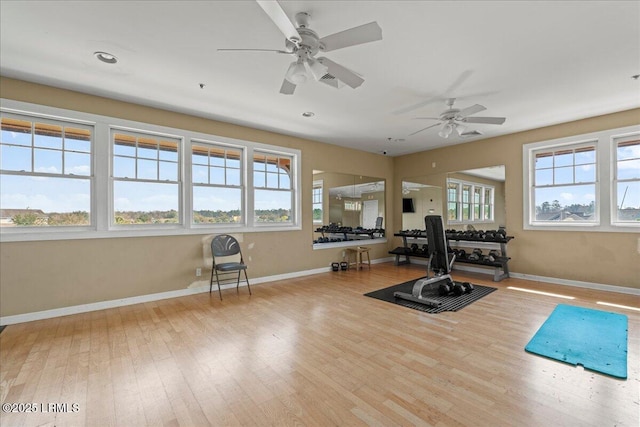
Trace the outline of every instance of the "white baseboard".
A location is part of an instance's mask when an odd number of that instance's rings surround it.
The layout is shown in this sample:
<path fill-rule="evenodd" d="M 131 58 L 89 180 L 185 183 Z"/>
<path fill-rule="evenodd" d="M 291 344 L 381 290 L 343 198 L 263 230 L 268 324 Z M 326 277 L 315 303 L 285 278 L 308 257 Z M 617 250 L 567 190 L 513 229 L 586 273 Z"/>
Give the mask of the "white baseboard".
<path fill-rule="evenodd" d="M 208 292 L 210 283 L 206 280 L 192 283 L 188 288 L 158 293 L 66 307 L 22 314 L 0 317 L 0 325 L 8 325 L 94 311 L 113 308 L 142 303 Z M 511 272 L 511 277 L 548 283 L 622 293 L 640 296 L 640 289 L 615 286 L 611 285 L 562 279 Z M 251 279 L 251 284 L 258 284 L 301 277 L 331 271 L 331 266 Z M 490 270 L 468 266 L 456 266 L 456 270 L 469 271 L 487 274 L 491 274 Z M 372 260 L 371 264 L 376 264 L 394 261 L 394 256 Z M 417 259 L 411 261 L 415 264 L 426 265 L 426 261 Z M 223 285 L 222 289 L 234 288 L 234 284 Z M 247 286 L 242 282 L 241 286 Z"/>

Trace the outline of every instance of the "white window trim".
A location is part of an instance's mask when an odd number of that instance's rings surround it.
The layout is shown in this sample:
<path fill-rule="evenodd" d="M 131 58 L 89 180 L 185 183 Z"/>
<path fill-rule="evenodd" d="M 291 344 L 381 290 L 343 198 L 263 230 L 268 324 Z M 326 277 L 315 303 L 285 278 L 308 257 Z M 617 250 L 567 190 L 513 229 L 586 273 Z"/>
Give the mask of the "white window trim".
<path fill-rule="evenodd" d="M 93 145 L 93 162 L 92 215 L 95 215 L 93 226 L 81 230 L 65 228 L 30 229 L 9 227 L 0 227 L 0 242 L 111 238 L 200 234 L 231 232 L 235 233 L 246 232 L 293 231 L 302 230 L 301 211 L 301 150 L 191 131 L 82 112 L 0 98 L 0 109 L 4 112 L 71 122 L 94 126 Z M 157 227 L 150 225 L 133 226 L 125 229 L 111 226 L 111 217 L 113 195 L 110 179 L 112 149 L 110 141 L 112 127 L 120 129 L 127 129 L 139 132 L 176 136 L 183 139 L 179 149 L 181 162 L 180 166 L 181 224 Z M 222 224 L 214 226 L 192 224 L 191 156 L 191 141 L 206 141 L 242 147 L 245 153 L 243 178 L 245 183 L 244 207 L 246 213 L 243 224 Z M 291 156 L 293 160 L 291 182 L 294 201 L 292 205 L 292 221 L 287 223 L 267 223 L 253 224 L 253 196 L 248 195 L 253 192 L 253 175 L 248 162 L 252 162 L 254 149 Z"/>
<path fill-rule="evenodd" d="M 314 180 L 312 187 L 312 218 L 313 216 L 313 212 L 318 204 L 324 217 L 324 184 L 323 180 Z M 313 203 L 314 197 L 313 191 L 318 188 L 321 190 L 321 199 L 319 203 Z M 322 218 L 319 220 L 312 220 L 314 224 L 320 224 L 324 223 Z"/>
<path fill-rule="evenodd" d="M 457 185 L 458 189 L 456 193 L 458 199 L 456 202 L 459 208 L 459 217 L 455 220 L 448 219 L 448 224 L 474 224 L 491 223 L 495 222 L 495 187 L 492 185 L 452 178 L 447 178 L 447 187 L 449 183 L 453 183 Z M 487 219 L 483 218 L 479 220 L 474 220 L 475 203 L 473 199 L 475 188 L 482 188 L 481 199 L 481 216 L 484 217 L 484 208 L 486 204 L 484 201 L 484 190 L 488 188 L 491 189 L 492 201 L 491 218 Z M 470 186 L 470 199 L 469 203 L 470 207 L 470 220 L 462 219 L 462 196 L 462 185 L 466 185 Z M 447 190 L 447 207 L 449 202 Z"/>
<path fill-rule="evenodd" d="M 640 125 L 625 127 L 537 142 L 523 145 L 523 230 L 614 232 L 629 232 L 640 233 L 640 224 L 618 223 L 614 221 L 614 213 L 615 195 L 613 191 L 615 168 L 615 156 L 614 139 L 640 132 Z M 533 152 L 543 149 L 556 149 L 564 146 L 575 145 L 589 142 L 595 143 L 596 149 L 596 221 L 591 223 L 546 222 L 542 223 L 531 221 L 535 213 L 531 210 L 535 208 L 532 198 L 531 186 L 534 181 Z"/>

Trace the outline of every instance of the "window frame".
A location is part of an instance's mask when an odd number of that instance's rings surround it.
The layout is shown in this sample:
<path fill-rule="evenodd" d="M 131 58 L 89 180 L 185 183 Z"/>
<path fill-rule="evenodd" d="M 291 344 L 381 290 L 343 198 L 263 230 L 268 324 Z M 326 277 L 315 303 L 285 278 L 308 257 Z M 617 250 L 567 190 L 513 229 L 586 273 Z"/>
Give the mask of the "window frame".
<path fill-rule="evenodd" d="M 631 182 L 640 184 L 640 178 L 630 178 L 618 179 L 618 169 L 620 160 L 618 160 L 617 151 L 619 143 L 631 142 L 628 140 L 640 140 L 640 132 L 632 132 L 624 135 L 616 135 L 611 138 L 612 167 L 611 190 L 611 217 L 612 225 L 619 226 L 626 226 L 635 227 L 640 226 L 640 221 L 635 222 L 618 220 L 618 208 L 617 187 L 620 182 Z M 629 161 L 625 159 L 624 161 Z"/>
<path fill-rule="evenodd" d="M 189 142 L 190 182 L 189 180 L 190 196 L 190 202 L 188 211 L 190 219 L 190 226 L 193 228 L 224 228 L 229 229 L 245 227 L 247 223 L 247 182 L 247 156 L 246 154 L 247 150 L 244 146 L 228 142 L 221 142 L 221 137 L 214 140 L 208 140 L 196 138 L 192 138 Z M 194 187 L 225 188 L 240 189 L 241 193 L 240 209 L 241 213 L 241 221 L 234 223 L 198 223 L 194 222 L 194 207 L 193 205 L 194 197 L 193 193 Z M 193 170 L 193 145 L 213 147 L 225 150 L 225 182 L 227 169 L 226 162 L 226 154 L 227 150 L 236 150 L 240 152 L 239 167 L 240 181 L 240 185 L 216 184 L 195 183 L 192 176 Z"/>
<path fill-rule="evenodd" d="M 96 181 L 95 176 L 96 166 L 95 153 L 96 145 L 95 136 L 96 132 L 95 123 L 91 121 L 64 117 L 40 113 L 33 113 L 20 110 L 0 108 L 0 117 L 14 118 L 31 122 L 32 128 L 31 136 L 30 155 L 31 171 L 0 170 L 0 174 L 8 176 L 16 176 L 40 178 L 60 178 L 87 181 L 89 185 L 89 224 L 85 225 L 30 226 L 8 227 L 0 227 L 0 232 L 5 233 L 10 236 L 19 236 L 23 234 L 35 234 L 44 233 L 57 235 L 72 232 L 86 232 L 96 229 L 97 216 L 95 195 Z M 64 145 L 59 149 L 39 147 L 34 144 L 34 126 L 39 123 L 61 126 L 63 130 L 67 127 L 79 127 L 91 132 L 89 143 L 90 149 L 88 153 L 90 171 L 88 175 L 78 175 L 65 172 L 65 152 L 74 152 L 78 150 L 65 150 Z M 61 152 L 61 173 L 43 172 L 35 171 L 35 149 L 43 149 Z"/>
<path fill-rule="evenodd" d="M 115 126 L 109 126 L 110 157 L 109 166 L 109 192 L 110 194 L 108 203 L 109 209 L 109 230 L 124 229 L 174 228 L 182 227 L 184 223 L 182 165 L 183 163 L 182 156 L 184 141 L 180 136 L 167 133 L 153 132 L 147 130 L 126 128 Z M 178 212 L 178 222 L 174 223 L 160 224 L 156 223 L 144 224 L 120 224 L 116 223 L 115 199 L 115 188 L 116 182 L 142 183 L 167 183 L 167 181 L 162 181 L 159 176 L 159 167 L 162 161 L 159 157 L 155 160 L 157 164 L 158 171 L 158 175 L 157 179 L 141 178 L 137 176 L 138 172 L 138 168 L 137 164 L 139 159 L 146 160 L 152 160 L 139 156 L 137 153 L 133 156 L 124 156 L 115 154 L 115 135 L 118 133 L 125 134 L 129 136 L 141 137 L 164 138 L 176 140 L 178 145 L 177 150 L 177 174 L 176 181 L 170 181 L 177 185 L 178 192 L 177 196 Z M 136 177 L 116 177 L 114 169 L 115 163 L 115 157 L 125 157 L 134 159 L 136 166 Z"/>
<path fill-rule="evenodd" d="M 0 227 L 0 242 L 54 240 L 183 235 L 231 232 L 235 233 L 248 232 L 297 231 L 302 229 L 301 211 L 301 167 L 302 151 L 298 149 L 239 139 L 124 119 L 0 98 L 0 109 L 3 114 L 16 114 L 34 118 L 46 118 L 93 126 L 92 143 L 92 199 L 91 204 L 92 226 L 88 228 L 52 227 L 19 227 Z M 181 223 L 156 226 L 145 224 L 138 226 L 114 226 L 112 222 L 113 192 L 111 182 L 112 154 L 111 128 L 183 138 L 179 149 L 180 199 Z M 243 199 L 246 215 L 242 224 L 201 225 L 192 223 L 192 182 L 191 141 L 209 141 L 243 148 L 245 157 L 243 161 L 245 190 Z M 253 159 L 253 150 L 273 152 L 291 156 L 291 174 L 292 210 L 291 221 L 287 223 L 253 223 L 253 175 L 247 159 Z"/>
<path fill-rule="evenodd" d="M 550 140 L 534 142 L 523 145 L 522 150 L 523 178 L 523 230 L 563 231 L 618 232 L 640 232 L 640 223 L 620 222 L 615 220 L 615 173 L 616 169 L 615 140 L 633 135 L 640 134 L 640 125 L 622 127 Z M 590 142 L 594 143 L 596 148 L 596 182 L 595 186 L 596 200 L 596 210 L 595 214 L 597 221 L 590 223 L 585 222 L 573 223 L 564 221 L 550 222 L 532 221 L 535 217 L 535 205 L 533 197 L 535 165 L 535 152 L 543 150 L 551 150 L 585 144 Z"/>
<path fill-rule="evenodd" d="M 312 220 L 313 224 L 318 224 L 322 225 L 324 216 L 324 180 L 314 180 L 312 188 Z M 314 213 L 317 208 L 319 208 L 321 213 L 321 218 L 318 220 L 314 219 Z"/>
<path fill-rule="evenodd" d="M 447 216 L 449 224 L 474 224 L 491 223 L 495 222 L 495 186 L 487 184 L 454 178 L 447 178 L 446 184 L 447 186 Z M 457 217 L 453 220 L 450 216 L 449 209 L 450 205 L 455 205 Z M 480 198 L 479 203 L 475 203 L 475 195 L 478 189 L 480 192 Z M 490 217 L 486 219 L 486 206 L 490 206 Z M 486 197 L 486 191 L 490 190 L 490 200 L 487 204 Z M 450 200 L 451 193 L 454 188 L 456 200 Z M 468 207 L 468 218 L 465 217 L 465 207 Z M 465 194 L 468 193 L 468 200 L 465 201 Z M 478 211 L 478 219 L 476 219 L 476 211 Z"/>

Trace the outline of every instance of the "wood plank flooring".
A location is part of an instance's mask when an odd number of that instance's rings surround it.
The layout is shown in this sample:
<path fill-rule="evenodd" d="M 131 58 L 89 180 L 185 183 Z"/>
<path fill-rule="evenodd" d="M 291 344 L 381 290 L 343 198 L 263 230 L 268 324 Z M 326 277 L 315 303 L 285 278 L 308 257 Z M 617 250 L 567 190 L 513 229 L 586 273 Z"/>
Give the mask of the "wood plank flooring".
<path fill-rule="evenodd" d="M 245 289 L 224 291 L 222 303 L 215 292 L 8 326 L 0 335 L 0 399 L 3 403 L 36 403 L 34 413 L 0 413 L 0 425 L 5 426 L 383 426 L 640 426 L 640 312 L 597 305 L 597 300 L 640 307 L 639 297 L 514 279 L 493 283 L 490 276 L 455 273 L 454 278 L 497 287 L 496 291 L 456 313 L 427 314 L 363 296 L 362 294 L 425 275 L 422 266 L 396 266 L 386 262 L 361 271 L 333 272 L 252 286 L 253 297 Z M 628 380 L 620 380 L 526 353 L 523 348 L 559 302 L 621 313 L 629 317 Z M 574 296 L 573 301 L 509 290 L 508 285 Z"/>

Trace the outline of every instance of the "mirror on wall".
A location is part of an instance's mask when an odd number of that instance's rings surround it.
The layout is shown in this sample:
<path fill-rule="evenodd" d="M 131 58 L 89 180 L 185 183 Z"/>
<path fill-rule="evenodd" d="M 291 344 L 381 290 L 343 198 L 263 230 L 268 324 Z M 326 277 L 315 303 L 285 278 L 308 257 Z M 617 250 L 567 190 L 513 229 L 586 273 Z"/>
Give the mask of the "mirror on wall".
<path fill-rule="evenodd" d="M 314 243 L 334 243 L 342 241 L 377 238 L 384 236 L 385 208 L 385 180 L 381 178 L 341 173 L 314 170 L 313 199 Z M 328 233 L 327 230 L 340 230 L 340 233 Z M 344 234 L 350 230 L 354 232 Z"/>
<path fill-rule="evenodd" d="M 426 215 L 443 215 L 443 188 L 446 176 L 443 174 L 425 176 L 408 178 L 402 181 L 402 230 L 421 230 L 425 228 L 424 219 Z"/>
<path fill-rule="evenodd" d="M 495 166 L 464 170 L 448 173 L 446 187 L 446 224 L 453 229 L 463 229 L 470 224 L 479 229 L 497 229 L 505 224 L 506 219 L 505 190 L 505 166 L 500 164 Z"/>
<path fill-rule="evenodd" d="M 425 229 L 424 220 L 425 215 L 442 215 L 448 229 L 465 229 L 468 223 L 479 229 L 495 229 L 505 225 L 506 216 L 505 203 L 505 165 L 499 165 L 495 166 L 464 170 L 443 174 L 436 174 L 404 178 L 402 182 L 402 197 L 403 203 L 402 230 L 421 230 Z"/>

